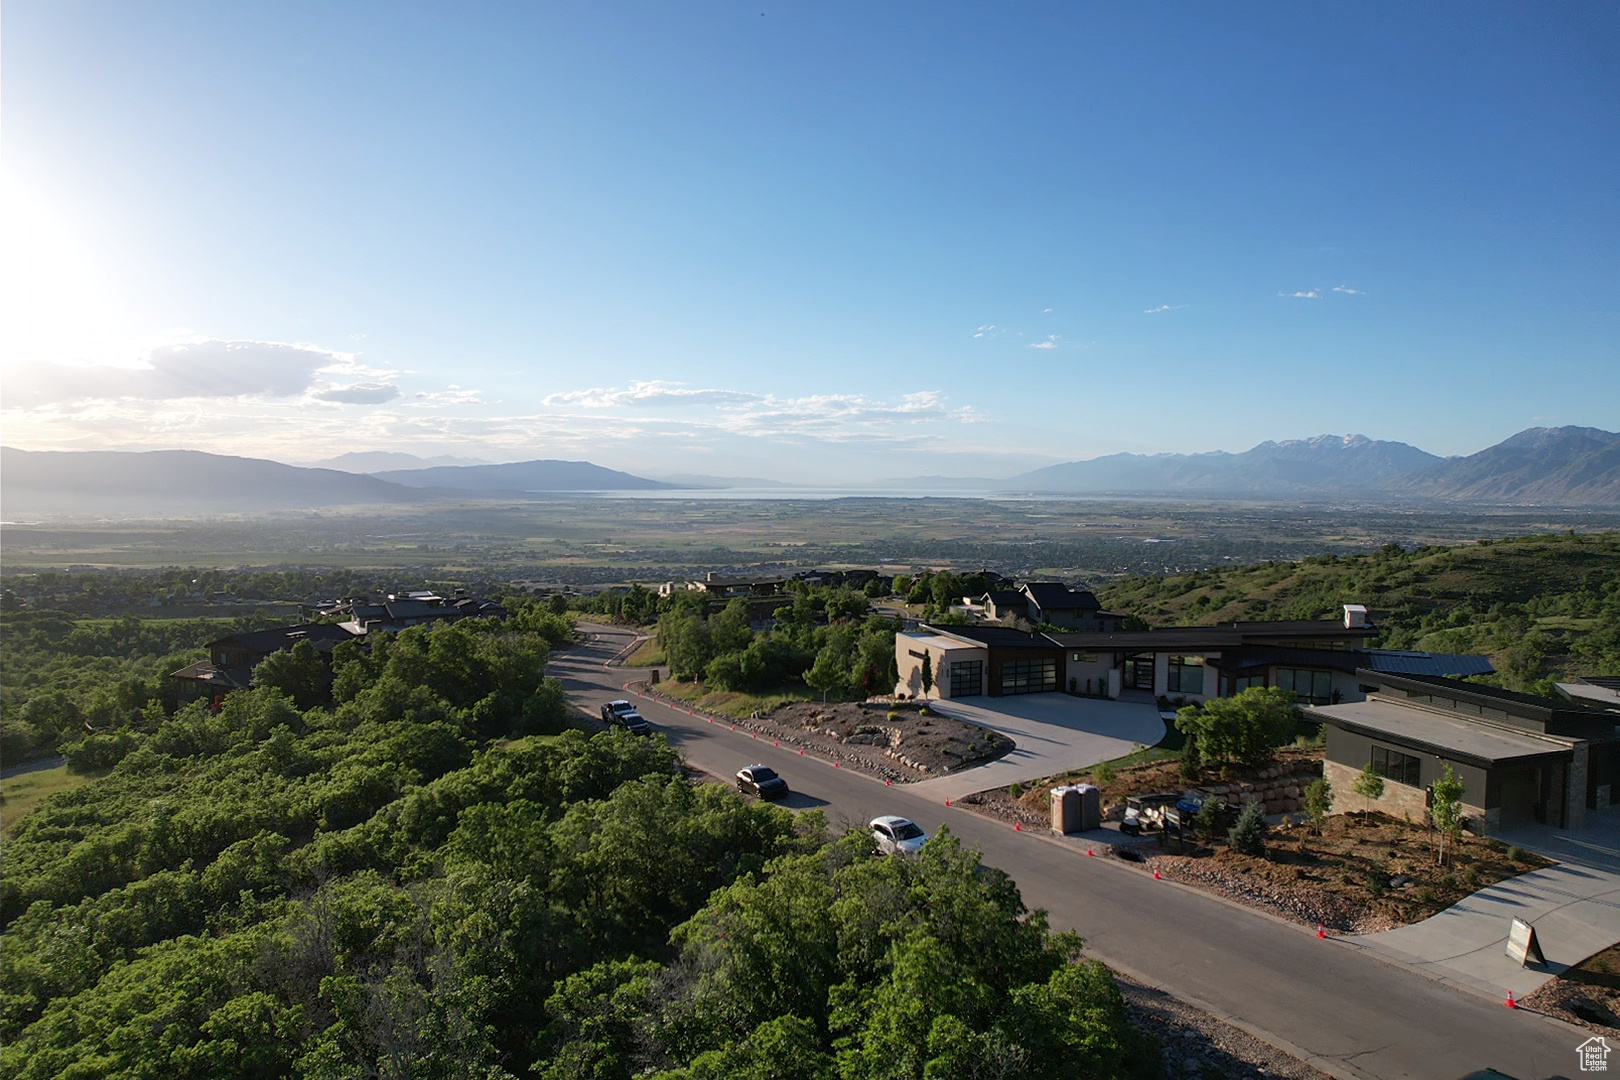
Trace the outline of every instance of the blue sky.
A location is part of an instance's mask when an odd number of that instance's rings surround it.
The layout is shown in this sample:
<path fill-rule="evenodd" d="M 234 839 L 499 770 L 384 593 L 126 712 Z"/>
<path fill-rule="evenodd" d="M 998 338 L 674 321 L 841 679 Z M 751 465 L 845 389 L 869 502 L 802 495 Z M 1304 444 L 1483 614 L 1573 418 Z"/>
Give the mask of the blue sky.
<path fill-rule="evenodd" d="M 1620 425 L 1620 8 L 1601 4 L 1083 5 L 638 5 L 131 4 L 16 1 L 6 17 L 0 320 L 5 442 L 33 449 L 190 447 L 301 462 L 372 448 L 498 460 L 569 456 L 652 475 L 682 472 L 837 480 L 932 473 L 994 476 L 1101 453 L 1244 449 L 1261 440 L 1353 432 L 1466 454 L 1534 424 Z"/>

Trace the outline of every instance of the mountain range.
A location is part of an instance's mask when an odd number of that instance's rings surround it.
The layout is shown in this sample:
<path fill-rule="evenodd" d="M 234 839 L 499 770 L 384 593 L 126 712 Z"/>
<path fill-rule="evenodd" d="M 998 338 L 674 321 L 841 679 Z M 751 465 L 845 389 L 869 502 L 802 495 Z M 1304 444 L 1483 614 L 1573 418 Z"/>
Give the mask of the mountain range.
<path fill-rule="evenodd" d="M 1046 467 L 1003 480 L 920 477 L 890 483 L 906 491 L 967 490 L 1019 494 L 1326 499 L 1351 496 L 1370 500 L 1620 506 L 1620 435 L 1593 427 L 1532 428 L 1470 456 L 1441 458 L 1404 443 L 1372 440 L 1358 434 L 1262 443 L 1242 453 L 1118 454 Z M 555 494 L 736 486 L 739 481 L 713 477 L 684 477 L 685 483 L 662 482 L 580 461 L 540 460 L 502 464 L 438 465 L 365 474 L 193 451 L 28 451 L 0 447 L 0 502 L 8 519 L 40 513 L 143 516 L 375 505 L 410 505 L 476 498 L 527 498 Z M 389 452 L 377 452 L 384 464 L 399 461 Z M 748 486 L 790 486 L 754 480 Z M 346 465 L 365 455 L 344 455 Z M 854 492 L 871 484 L 844 485 Z"/>
<path fill-rule="evenodd" d="M 1123 453 L 1045 467 L 1000 482 L 997 489 L 1045 494 L 1147 494 L 1284 498 L 1346 495 L 1391 499 L 1425 498 L 1451 501 L 1620 505 L 1620 434 L 1584 427 L 1531 428 L 1467 457 L 1441 458 L 1404 443 L 1372 440 L 1360 435 L 1325 435 L 1303 440 L 1267 441 L 1241 453 L 1160 454 L 1150 455 Z"/>
<path fill-rule="evenodd" d="M 336 469 L 292 466 L 273 461 L 180 450 L 139 452 L 100 451 L 36 452 L 0 446 L 0 504 L 9 519 L 36 513 L 145 516 L 377 505 L 407 505 L 473 497 L 521 497 L 553 493 L 661 488 L 671 486 L 584 462 L 542 460 L 504 465 L 443 466 L 389 472 L 382 476 L 362 475 Z"/>

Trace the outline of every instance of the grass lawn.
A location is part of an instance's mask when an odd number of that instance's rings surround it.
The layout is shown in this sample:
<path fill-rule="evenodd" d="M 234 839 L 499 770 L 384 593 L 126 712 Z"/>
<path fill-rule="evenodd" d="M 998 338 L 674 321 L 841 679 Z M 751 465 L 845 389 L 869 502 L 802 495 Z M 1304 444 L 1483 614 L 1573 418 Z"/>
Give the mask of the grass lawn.
<path fill-rule="evenodd" d="M 663 650 L 656 638 L 651 638 L 638 647 L 624 662 L 625 667 L 657 667 L 666 664 L 666 658 Z"/>
<path fill-rule="evenodd" d="M 8 838 L 13 835 L 18 825 L 34 807 L 47 797 L 55 793 L 70 790 L 89 782 L 93 777 L 69 773 L 66 764 L 54 768 L 34 771 L 0 780 L 0 834 Z"/>
<path fill-rule="evenodd" d="M 779 706 L 787 703 L 817 700 L 818 695 L 808 687 L 783 689 L 770 694 L 758 695 L 727 691 L 711 690 L 701 683 L 684 683 L 665 681 L 658 684 L 657 689 L 666 695 L 686 701 L 713 713 L 745 720 L 756 713 L 762 715 Z"/>

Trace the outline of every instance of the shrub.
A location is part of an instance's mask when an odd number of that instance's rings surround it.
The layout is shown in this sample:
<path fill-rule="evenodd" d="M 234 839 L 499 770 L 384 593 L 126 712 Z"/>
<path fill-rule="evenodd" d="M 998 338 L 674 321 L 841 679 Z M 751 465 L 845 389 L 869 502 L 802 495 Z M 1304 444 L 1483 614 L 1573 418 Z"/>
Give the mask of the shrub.
<path fill-rule="evenodd" d="M 1384 792 L 1384 778 L 1374 768 L 1370 761 L 1363 769 L 1351 786 L 1354 793 L 1370 801 L 1376 801 L 1381 798 Z"/>
<path fill-rule="evenodd" d="M 1299 713 L 1292 693 L 1273 687 L 1252 687 L 1233 697 L 1213 699 L 1200 706 L 1190 704 L 1177 711 L 1175 723 L 1178 729 L 1197 740 L 1200 764 L 1260 766 L 1270 760 L 1276 749 L 1291 740 Z"/>
<path fill-rule="evenodd" d="M 1094 779 L 1099 786 L 1106 786 L 1113 783 L 1117 778 L 1114 766 L 1109 762 L 1103 762 L 1096 767 L 1093 772 Z"/>
<path fill-rule="evenodd" d="M 1023 792 L 1023 788 L 1020 783 L 1016 782 L 1009 785 L 1008 790 L 1009 796 L 1016 800 L 1022 796 Z"/>
<path fill-rule="evenodd" d="M 1179 774 L 1184 781 L 1193 782 L 1199 779 L 1201 774 L 1201 766 L 1196 736 L 1189 733 L 1179 755 Z"/>
<path fill-rule="evenodd" d="M 887 718 L 891 721 L 896 721 L 899 717 L 898 711 L 890 710 L 887 714 Z"/>
<path fill-rule="evenodd" d="M 1201 805 L 1194 822 L 1196 831 L 1200 837 L 1206 840 L 1213 840 L 1227 828 L 1228 819 L 1227 806 L 1218 798 L 1206 798 Z"/>
<path fill-rule="evenodd" d="M 1312 823 L 1318 830 L 1322 827 L 1330 810 L 1332 795 L 1331 786 L 1324 776 L 1313 780 L 1307 787 L 1304 794 L 1304 805 Z"/>
<path fill-rule="evenodd" d="M 1253 856 L 1262 856 L 1264 852 L 1264 812 L 1262 803 L 1255 801 L 1245 805 L 1227 836 L 1231 848 L 1240 853 Z"/>
<path fill-rule="evenodd" d="M 1504 855 L 1508 861 L 1516 863 L 1522 860 L 1523 854 L 1521 850 L 1515 846 L 1508 846 Z"/>

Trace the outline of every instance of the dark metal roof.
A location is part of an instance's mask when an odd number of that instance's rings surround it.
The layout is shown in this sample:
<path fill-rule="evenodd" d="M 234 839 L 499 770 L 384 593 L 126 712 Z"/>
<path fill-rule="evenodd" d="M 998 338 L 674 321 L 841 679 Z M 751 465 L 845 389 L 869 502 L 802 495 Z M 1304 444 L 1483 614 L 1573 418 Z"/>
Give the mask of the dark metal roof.
<path fill-rule="evenodd" d="M 999 648 L 1016 648 L 1052 650 L 1059 647 L 1051 638 L 1039 634 L 1029 633 L 1011 628 L 987 625 L 955 626 L 939 626 L 922 624 L 922 628 L 932 633 L 970 641 Z"/>
<path fill-rule="evenodd" d="M 1233 622 L 1220 625 L 1229 627 L 1247 636 L 1329 637 L 1358 638 L 1372 637 L 1379 631 L 1373 626 L 1351 628 L 1336 620 L 1280 620 L 1274 621 Z"/>
<path fill-rule="evenodd" d="M 1143 631 L 1085 631 L 1047 633 L 1047 637 L 1064 648 L 1085 651 L 1166 651 L 1181 649 L 1214 651 L 1241 645 L 1242 636 L 1226 627 L 1200 627 L 1196 628 L 1171 628 Z"/>
<path fill-rule="evenodd" d="M 255 654 L 268 654 L 282 649 L 291 648 L 302 641 L 308 641 L 318 649 L 325 651 L 342 642 L 352 640 L 354 635 L 340 625 L 316 623 L 232 635 L 210 643 L 208 649 L 242 650 Z"/>
<path fill-rule="evenodd" d="M 1100 610 L 1100 604 L 1092 592 L 1081 590 L 1074 590 L 1059 582 L 1030 582 L 1022 586 L 1023 590 L 1040 608 L 1051 611 L 1062 610 Z"/>

